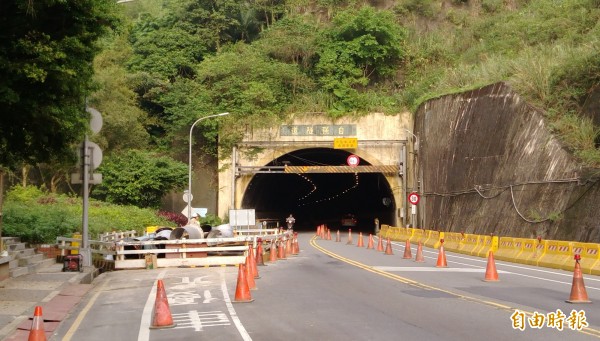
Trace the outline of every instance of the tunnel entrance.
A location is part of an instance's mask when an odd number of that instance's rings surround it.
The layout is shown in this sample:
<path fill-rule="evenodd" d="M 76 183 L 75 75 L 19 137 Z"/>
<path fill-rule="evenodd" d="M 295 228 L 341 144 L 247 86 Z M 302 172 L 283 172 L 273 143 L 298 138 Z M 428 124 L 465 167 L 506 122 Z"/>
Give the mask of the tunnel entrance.
<path fill-rule="evenodd" d="M 242 207 L 255 209 L 257 219 L 278 220 L 283 227 L 285 219 L 290 213 L 296 218 L 295 230 L 314 231 L 319 224 L 327 224 L 330 229 L 361 231 L 367 233 L 373 233 L 376 217 L 380 224 L 393 224 L 396 205 L 392 191 L 386 177 L 381 173 L 258 173 L 253 176 L 243 196 Z M 327 148 L 309 148 L 295 151 L 282 155 L 264 166 L 347 166 L 346 161 L 350 153 L 344 150 Z M 350 214 L 356 217 L 356 226 L 348 222 L 342 225 L 342 218 Z M 361 158 L 360 165 L 371 165 L 367 161 Z"/>

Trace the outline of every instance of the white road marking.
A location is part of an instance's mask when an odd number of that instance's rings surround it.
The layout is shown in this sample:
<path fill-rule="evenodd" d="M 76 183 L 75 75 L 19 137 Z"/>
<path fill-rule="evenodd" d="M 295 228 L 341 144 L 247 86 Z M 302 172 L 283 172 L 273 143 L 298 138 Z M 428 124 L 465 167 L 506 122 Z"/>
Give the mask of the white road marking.
<path fill-rule="evenodd" d="M 430 267 L 401 267 L 379 266 L 374 266 L 373 268 L 378 270 L 394 272 L 410 272 L 408 271 L 417 272 L 460 272 L 479 273 L 483 273 L 487 270 L 476 268 L 454 268 L 450 267 L 446 268 Z M 502 271 L 498 270 L 498 273 L 508 273 L 510 272 Z"/>
<path fill-rule="evenodd" d="M 145 305 L 143 310 L 138 336 L 138 341 L 145 341 L 149 340 L 150 332 L 150 328 L 152 316 L 151 317 L 154 306 L 154 302 L 156 298 L 156 291 L 157 283 L 159 279 L 163 279 L 166 273 L 166 270 L 162 270 L 158 275 L 149 294 Z"/>
<path fill-rule="evenodd" d="M 226 283 L 223 272 L 221 272 L 221 288 L 226 306 L 231 317 L 233 322 L 238 330 L 244 341 L 252 341 L 251 337 L 245 329 L 238 317 L 236 313 L 232 303 L 229 296 Z"/>
<path fill-rule="evenodd" d="M 532 271 L 548 274 L 572 278 L 572 274 L 565 273 L 564 271 L 559 272 L 536 267 L 534 266 L 522 266 L 514 264 L 509 264 L 505 262 L 497 262 L 496 265 L 497 269 L 500 266 L 513 268 L 521 270 Z M 557 283 L 571 286 L 573 281 L 562 281 L 539 277 L 512 271 L 506 271 L 505 273 L 544 281 Z M 474 262 L 487 264 L 487 259 L 481 259 L 471 258 L 454 254 L 450 254 L 446 253 L 446 259 L 461 259 Z M 584 281 L 600 282 L 600 277 L 591 277 L 583 275 Z M 453 264 L 478 268 L 477 265 L 470 264 L 453 261 L 450 262 Z M 423 250 L 423 253 L 438 254 L 438 251 Z M 600 288 L 586 285 L 586 289 L 596 290 L 600 290 Z M 404 246 L 406 244 L 400 244 L 391 242 L 392 245 L 400 246 Z M 437 259 L 437 256 L 432 257 L 424 256 L 424 258 Z M 496 270 L 500 273 L 505 272 L 501 270 Z M 440 269 L 436 268 L 434 269 L 438 270 Z M 401 249 L 404 250 L 404 247 Z"/>
<path fill-rule="evenodd" d="M 173 329 L 193 328 L 197 332 L 203 331 L 203 327 L 222 326 L 227 326 L 231 324 L 226 314 L 220 311 L 213 311 L 199 312 L 196 310 L 191 310 L 190 312 L 184 313 L 173 314 L 173 319 L 177 326 Z"/>

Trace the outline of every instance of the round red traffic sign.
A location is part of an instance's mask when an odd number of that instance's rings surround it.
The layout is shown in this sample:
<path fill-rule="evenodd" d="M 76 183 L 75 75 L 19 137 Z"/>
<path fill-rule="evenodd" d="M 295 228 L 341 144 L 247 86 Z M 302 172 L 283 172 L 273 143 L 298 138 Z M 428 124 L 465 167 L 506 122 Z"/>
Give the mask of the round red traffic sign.
<path fill-rule="evenodd" d="M 417 205 L 420 199 L 420 198 L 418 194 L 419 193 L 413 192 L 408 195 L 408 200 L 411 204 L 416 205 Z"/>
<path fill-rule="evenodd" d="M 360 161 L 360 158 L 356 155 L 352 154 L 347 157 L 347 164 L 350 166 L 358 166 Z"/>

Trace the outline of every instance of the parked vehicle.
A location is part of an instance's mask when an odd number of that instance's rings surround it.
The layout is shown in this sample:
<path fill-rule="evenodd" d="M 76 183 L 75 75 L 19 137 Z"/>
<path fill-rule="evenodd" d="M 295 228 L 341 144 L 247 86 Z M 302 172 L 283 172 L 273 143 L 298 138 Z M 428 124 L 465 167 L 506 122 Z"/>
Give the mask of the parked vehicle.
<path fill-rule="evenodd" d="M 352 227 L 356 226 L 358 222 L 356 218 L 353 214 L 347 214 L 343 216 L 341 220 L 341 226 L 346 227 Z"/>

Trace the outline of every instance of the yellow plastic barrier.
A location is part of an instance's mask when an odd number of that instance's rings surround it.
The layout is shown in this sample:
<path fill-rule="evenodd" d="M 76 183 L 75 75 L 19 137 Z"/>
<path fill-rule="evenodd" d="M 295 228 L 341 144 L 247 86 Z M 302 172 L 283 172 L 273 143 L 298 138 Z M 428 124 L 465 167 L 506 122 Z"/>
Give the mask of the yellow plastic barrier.
<path fill-rule="evenodd" d="M 487 249 L 491 243 L 491 237 L 489 236 L 480 235 L 478 241 L 478 246 L 472 251 L 472 255 L 477 256 L 482 256 L 479 254 L 483 254 L 483 252 L 485 252 L 487 256 Z M 485 251 L 483 250 L 486 249 Z"/>
<path fill-rule="evenodd" d="M 513 261 L 516 256 L 523 250 L 521 249 L 522 243 L 517 242 L 516 238 L 508 237 L 500 237 L 497 251 L 494 252 L 495 259 L 503 260 L 508 261 Z"/>
<path fill-rule="evenodd" d="M 444 250 L 457 251 L 459 248 L 460 243 L 463 236 L 459 233 L 453 232 L 444 232 Z"/>
<path fill-rule="evenodd" d="M 580 264 L 582 273 L 597 275 L 600 275 L 600 244 L 592 243 L 586 243 L 572 242 L 572 249 L 574 254 L 580 254 L 581 256 Z M 575 265 L 574 259 L 572 258 L 570 264 L 569 262 L 565 263 L 567 267 L 566 270 L 573 270 Z"/>
<path fill-rule="evenodd" d="M 539 258 L 543 255 L 545 248 L 545 242 L 547 242 L 543 240 L 531 239 L 525 239 L 523 244 L 522 251 L 515 259 L 515 262 L 531 265 L 537 265 Z"/>
<path fill-rule="evenodd" d="M 463 239 L 463 247 L 458 251 L 465 254 L 472 255 L 475 250 L 479 247 L 479 235 L 471 234 L 465 234 L 464 238 Z"/>
<path fill-rule="evenodd" d="M 447 250 L 486 258 L 490 250 L 494 250 L 494 255 L 496 259 L 531 265 L 562 269 L 569 271 L 573 270 L 575 262 L 573 258 L 575 254 L 581 255 L 580 263 L 582 272 L 587 274 L 600 275 L 600 244 L 594 243 L 585 243 L 524 238 L 489 236 L 449 232 L 443 232 L 411 228 L 399 228 L 383 225 L 381 232 L 392 236 L 394 240 L 401 241 L 408 239 L 414 243 L 420 242 L 425 246 L 433 248 L 439 248 L 441 239 L 444 239 L 444 246 Z"/>
<path fill-rule="evenodd" d="M 82 235 L 78 233 L 74 233 L 72 236 L 72 238 L 82 240 Z M 80 244 L 80 242 L 76 241 L 72 241 L 71 244 L 72 247 L 81 247 Z M 79 254 L 79 249 L 73 249 L 69 251 L 72 255 L 76 255 Z"/>
<path fill-rule="evenodd" d="M 475 250 L 473 254 L 474 255 L 478 255 L 476 256 L 487 258 L 490 250 L 491 250 L 495 253 L 497 252 L 498 246 L 498 239 L 500 239 L 496 236 L 480 236 L 480 240 L 479 241 L 480 247 Z"/>
<path fill-rule="evenodd" d="M 416 229 L 412 228 L 406 228 L 406 235 L 405 239 L 407 239 L 411 240 Z"/>
<path fill-rule="evenodd" d="M 422 241 L 423 246 L 427 246 L 428 244 L 429 239 L 431 239 L 431 233 L 434 231 L 428 230 L 424 230 L 423 238 L 425 238 Z"/>
<path fill-rule="evenodd" d="M 386 239 L 388 235 L 390 230 L 390 226 L 388 225 L 382 225 L 380 232 L 380 237 Z"/>
<path fill-rule="evenodd" d="M 413 233 L 411 238 L 411 242 L 416 243 L 417 243 L 420 241 L 422 244 L 425 240 L 426 238 L 426 231 L 421 229 L 413 229 Z"/>
<path fill-rule="evenodd" d="M 435 248 L 435 244 L 439 243 L 440 235 L 441 234 L 437 231 L 429 230 L 428 237 L 423 244 L 428 247 Z"/>
<path fill-rule="evenodd" d="M 463 232 L 461 232 L 460 235 L 459 247 L 456 251 L 460 253 L 465 253 L 464 249 L 466 248 L 466 234 Z"/>
<path fill-rule="evenodd" d="M 433 248 L 437 249 L 441 246 L 442 242 L 443 239 L 445 244 L 445 232 L 438 232 L 437 240 L 433 247 Z"/>
<path fill-rule="evenodd" d="M 403 238 L 404 232 L 404 228 L 400 227 L 395 227 L 395 234 L 393 240 L 397 241 L 401 241 L 405 238 Z"/>
<path fill-rule="evenodd" d="M 400 241 L 405 241 L 406 237 L 406 228 L 400 227 L 398 227 L 397 230 L 396 237 L 395 235 L 395 240 Z"/>
<path fill-rule="evenodd" d="M 568 259 L 573 257 L 573 253 L 570 244 L 570 242 L 564 241 L 547 240 L 544 244 L 545 245 L 544 252 L 537 262 L 538 266 L 550 267 L 551 268 L 562 269 L 563 263 Z"/>
<path fill-rule="evenodd" d="M 391 227 L 391 225 L 389 229 L 388 230 L 388 234 L 387 232 L 386 238 L 388 238 L 393 241 L 398 232 L 397 231 L 398 228 L 396 227 Z"/>

